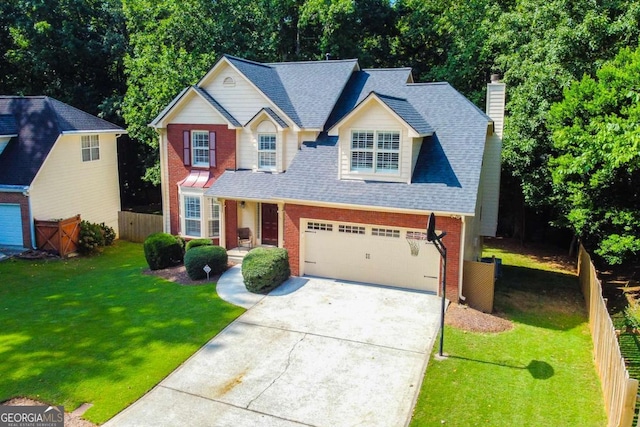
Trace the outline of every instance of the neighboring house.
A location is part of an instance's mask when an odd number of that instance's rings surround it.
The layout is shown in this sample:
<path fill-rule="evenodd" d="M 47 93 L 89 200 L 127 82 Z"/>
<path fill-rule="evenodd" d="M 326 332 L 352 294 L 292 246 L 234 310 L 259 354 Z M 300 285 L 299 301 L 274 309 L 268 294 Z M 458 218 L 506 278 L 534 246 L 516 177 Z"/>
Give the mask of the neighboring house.
<path fill-rule="evenodd" d="M 43 96 L 0 96 L 0 246 L 35 247 L 34 220 L 62 219 L 80 214 L 83 219 L 97 223 L 104 223 L 118 231 L 117 215 L 120 208 L 120 200 L 116 138 L 125 132 L 122 128 L 49 97 Z"/>
<path fill-rule="evenodd" d="M 269 245 L 287 248 L 293 275 L 313 275 L 437 292 L 441 258 L 433 245 L 422 242 L 418 256 L 411 256 L 406 238 L 424 232 L 429 213 L 437 214 L 437 228 L 447 233 L 444 241 L 448 248 L 447 291 L 462 294 L 462 260 L 477 260 L 481 253 L 483 236 L 495 236 L 497 220 L 502 126 L 506 86 L 495 81 L 488 85 L 488 116 L 447 83 L 414 83 L 410 69 L 360 69 L 357 60 L 278 63 L 264 64 L 224 55 L 197 85 L 185 88 L 150 124 L 159 134 L 165 230 L 188 238 L 209 237 L 229 250 L 238 246 L 237 228 L 250 227 L 256 245 Z"/>

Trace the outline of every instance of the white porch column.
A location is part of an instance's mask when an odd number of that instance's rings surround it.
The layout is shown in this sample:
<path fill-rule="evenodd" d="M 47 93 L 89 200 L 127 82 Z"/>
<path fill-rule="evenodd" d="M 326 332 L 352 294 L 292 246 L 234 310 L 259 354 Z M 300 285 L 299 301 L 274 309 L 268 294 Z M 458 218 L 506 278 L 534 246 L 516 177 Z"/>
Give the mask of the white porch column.
<path fill-rule="evenodd" d="M 220 246 L 226 249 L 226 235 L 226 199 L 219 199 L 218 201 L 220 205 L 220 231 L 219 242 Z"/>
<path fill-rule="evenodd" d="M 283 202 L 280 202 L 277 204 L 278 208 L 278 247 L 283 249 L 284 245 L 284 206 L 285 206 Z"/>

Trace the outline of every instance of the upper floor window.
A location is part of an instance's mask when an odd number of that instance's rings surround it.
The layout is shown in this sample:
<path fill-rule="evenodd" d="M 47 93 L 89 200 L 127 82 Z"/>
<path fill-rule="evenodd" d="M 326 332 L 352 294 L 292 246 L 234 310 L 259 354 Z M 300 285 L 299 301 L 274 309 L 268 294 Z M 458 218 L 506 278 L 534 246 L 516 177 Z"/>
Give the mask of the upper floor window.
<path fill-rule="evenodd" d="M 371 172 L 390 173 L 399 171 L 400 133 L 392 131 L 353 131 L 351 135 L 351 170 L 356 171 Z"/>
<path fill-rule="evenodd" d="M 98 135 L 81 135 L 81 141 L 82 161 L 85 162 L 99 160 L 100 156 L 99 149 L 99 139 Z"/>
<path fill-rule="evenodd" d="M 215 132 L 203 131 L 197 130 L 191 131 L 185 130 L 183 133 L 183 160 L 185 166 L 203 167 L 205 168 L 212 167 L 216 167 L 216 136 Z"/>
<path fill-rule="evenodd" d="M 209 133 L 205 131 L 192 131 L 192 165 L 198 167 L 209 167 Z"/>
<path fill-rule="evenodd" d="M 259 169 L 267 169 L 272 170 L 276 168 L 276 134 L 272 133 L 262 133 L 258 135 L 258 165 Z"/>

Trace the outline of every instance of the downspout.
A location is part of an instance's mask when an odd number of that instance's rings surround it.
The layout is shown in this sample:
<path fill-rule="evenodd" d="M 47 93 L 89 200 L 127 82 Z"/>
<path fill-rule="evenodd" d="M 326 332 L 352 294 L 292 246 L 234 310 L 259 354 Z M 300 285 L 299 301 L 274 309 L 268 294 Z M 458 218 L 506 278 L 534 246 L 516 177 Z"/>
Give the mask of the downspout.
<path fill-rule="evenodd" d="M 466 244 L 465 246 L 466 238 L 466 226 L 465 217 L 463 214 L 461 217 L 461 237 L 460 244 L 462 249 L 460 253 L 461 257 L 459 264 L 459 276 L 458 293 L 458 297 L 460 301 L 465 301 L 467 297 L 464 297 L 462 293 L 463 281 L 463 268 L 464 264 L 465 254 Z"/>

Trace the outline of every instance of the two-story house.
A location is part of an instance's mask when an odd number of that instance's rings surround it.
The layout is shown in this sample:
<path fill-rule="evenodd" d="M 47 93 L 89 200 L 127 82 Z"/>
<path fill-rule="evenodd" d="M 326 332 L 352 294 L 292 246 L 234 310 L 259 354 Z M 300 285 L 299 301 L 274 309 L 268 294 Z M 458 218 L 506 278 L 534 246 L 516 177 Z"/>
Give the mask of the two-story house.
<path fill-rule="evenodd" d="M 238 228 L 250 228 L 256 245 L 269 245 L 287 248 L 293 275 L 311 275 L 431 291 L 438 289 L 441 266 L 440 255 L 432 244 L 421 242 L 418 255 L 412 255 L 407 239 L 423 237 L 429 213 L 437 215 L 437 228 L 448 233 L 444 239 L 448 249 L 447 280 L 448 295 L 462 294 L 462 261 L 475 260 L 481 255 L 482 237 L 495 235 L 498 206 L 501 142 L 505 87 L 501 82 L 489 83 L 486 115 L 447 83 L 414 83 L 410 68 L 386 69 L 360 69 L 357 60 L 338 60 L 264 64 L 224 55 L 196 85 L 184 89 L 151 123 L 159 134 L 165 231 L 191 238 L 208 237 L 228 249 L 236 248 Z"/>

